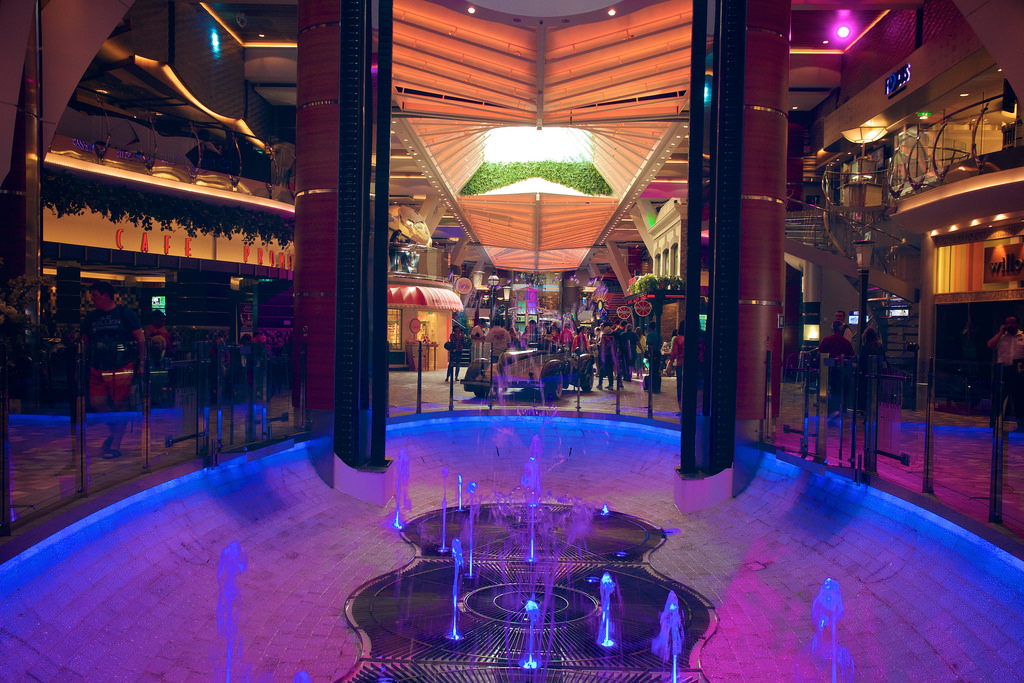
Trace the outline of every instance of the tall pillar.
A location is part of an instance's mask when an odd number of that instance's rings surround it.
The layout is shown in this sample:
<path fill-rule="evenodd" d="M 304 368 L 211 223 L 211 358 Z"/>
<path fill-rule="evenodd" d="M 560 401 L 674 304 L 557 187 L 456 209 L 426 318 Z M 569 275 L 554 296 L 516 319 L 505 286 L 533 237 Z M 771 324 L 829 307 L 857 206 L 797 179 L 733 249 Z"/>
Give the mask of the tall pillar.
<path fill-rule="evenodd" d="M 777 416 L 782 348 L 782 335 L 778 321 L 783 312 L 784 288 L 784 235 L 786 200 L 787 121 L 790 3 L 786 0 L 749 0 L 747 6 L 743 143 L 745 150 L 757 150 L 756 154 L 744 154 L 742 167 L 741 226 L 739 269 L 739 352 L 737 356 L 737 376 L 744 381 L 737 389 L 736 415 L 739 435 L 744 422 L 753 427 L 765 414 L 766 350 L 772 353 L 773 414 Z"/>
<path fill-rule="evenodd" d="M 334 396 L 336 279 L 337 265 L 338 150 L 339 92 L 338 65 L 340 61 L 340 4 L 335 0 L 302 0 L 298 2 L 297 65 L 295 243 L 295 310 L 294 345 L 297 351 L 303 343 L 307 351 L 306 400 L 316 435 L 331 434 L 333 427 Z M 313 459 L 319 475 L 330 484 L 333 476 L 333 454 L 329 452 Z M 296 363 L 301 354 L 295 353 Z"/>

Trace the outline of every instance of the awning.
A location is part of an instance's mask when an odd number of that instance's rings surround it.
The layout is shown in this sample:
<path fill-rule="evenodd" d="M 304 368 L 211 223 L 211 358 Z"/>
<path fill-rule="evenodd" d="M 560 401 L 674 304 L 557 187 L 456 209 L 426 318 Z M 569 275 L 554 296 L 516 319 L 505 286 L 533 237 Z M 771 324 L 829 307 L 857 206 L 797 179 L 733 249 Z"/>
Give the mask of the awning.
<path fill-rule="evenodd" d="M 417 286 L 389 286 L 388 293 L 388 307 L 457 312 L 462 311 L 464 307 L 459 296 L 449 289 L 441 287 Z"/>

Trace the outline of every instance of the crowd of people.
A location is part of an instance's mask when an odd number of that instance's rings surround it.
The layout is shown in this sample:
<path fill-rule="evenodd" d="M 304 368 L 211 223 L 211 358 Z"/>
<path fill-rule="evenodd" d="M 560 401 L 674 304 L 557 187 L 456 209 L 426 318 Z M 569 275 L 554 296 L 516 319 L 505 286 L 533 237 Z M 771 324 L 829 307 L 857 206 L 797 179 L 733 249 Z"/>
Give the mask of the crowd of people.
<path fill-rule="evenodd" d="M 623 388 L 625 382 L 642 379 L 647 368 L 656 368 L 650 375 L 653 393 L 661 393 L 661 376 L 674 366 L 677 380 L 677 401 L 680 397 L 683 339 L 683 335 L 674 330 L 670 339 L 664 341 L 655 323 L 635 328 L 632 322 L 623 321 L 574 326 L 571 322 L 544 321 L 530 320 L 522 331 L 498 319 L 491 325 L 477 318 L 468 335 L 456 324 L 445 347 L 449 352 L 449 366 L 445 381 L 458 381 L 464 349 L 475 343 L 489 344 L 492 361 L 497 361 L 507 349 L 538 348 L 546 352 L 591 353 L 595 359 L 598 380 L 597 389 L 603 389 L 607 380 L 607 389 Z"/>

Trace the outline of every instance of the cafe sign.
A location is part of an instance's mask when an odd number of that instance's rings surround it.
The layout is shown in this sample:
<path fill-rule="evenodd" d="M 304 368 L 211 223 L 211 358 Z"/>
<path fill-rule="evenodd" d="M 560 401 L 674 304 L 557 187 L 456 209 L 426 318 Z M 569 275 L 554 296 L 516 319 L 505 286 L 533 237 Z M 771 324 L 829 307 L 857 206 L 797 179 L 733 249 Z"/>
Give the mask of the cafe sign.
<path fill-rule="evenodd" d="M 988 247 L 984 251 L 984 260 L 985 264 L 983 282 L 988 283 L 1011 282 L 1024 280 L 1024 243 Z"/>

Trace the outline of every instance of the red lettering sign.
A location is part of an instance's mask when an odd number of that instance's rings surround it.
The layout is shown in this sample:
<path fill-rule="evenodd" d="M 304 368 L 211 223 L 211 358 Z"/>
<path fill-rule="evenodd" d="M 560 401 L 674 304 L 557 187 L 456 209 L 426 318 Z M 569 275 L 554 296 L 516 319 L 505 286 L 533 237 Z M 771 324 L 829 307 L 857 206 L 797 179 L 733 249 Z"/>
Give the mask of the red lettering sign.
<path fill-rule="evenodd" d="M 188 237 L 185 240 L 185 257 L 191 257 L 191 245 L 190 243 L 192 238 Z"/>
<path fill-rule="evenodd" d="M 118 249 L 123 249 L 124 247 L 122 242 L 122 238 L 124 231 L 123 229 L 118 229 L 116 232 L 116 245 Z"/>
<path fill-rule="evenodd" d="M 269 263 L 272 268 L 275 264 L 275 253 L 273 250 L 269 250 Z"/>
<path fill-rule="evenodd" d="M 244 263 L 248 263 L 250 252 L 250 245 L 247 244 L 243 246 L 243 259 Z"/>
<path fill-rule="evenodd" d="M 164 235 L 164 253 L 165 255 L 169 254 L 170 248 L 170 241 L 171 237 L 168 235 Z"/>
<path fill-rule="evenodd" d="M 139 250 L 144 253 L 149 253 L 148 237 L 148 233 L 143 232 L 142 237 L 141 245 Z"/>
<path fill-rule="evenodd" d="M 257 252 L 258 260 L 258 265 L 263 265 L 263 250 L 262 248 L 258 248 Z"/>

